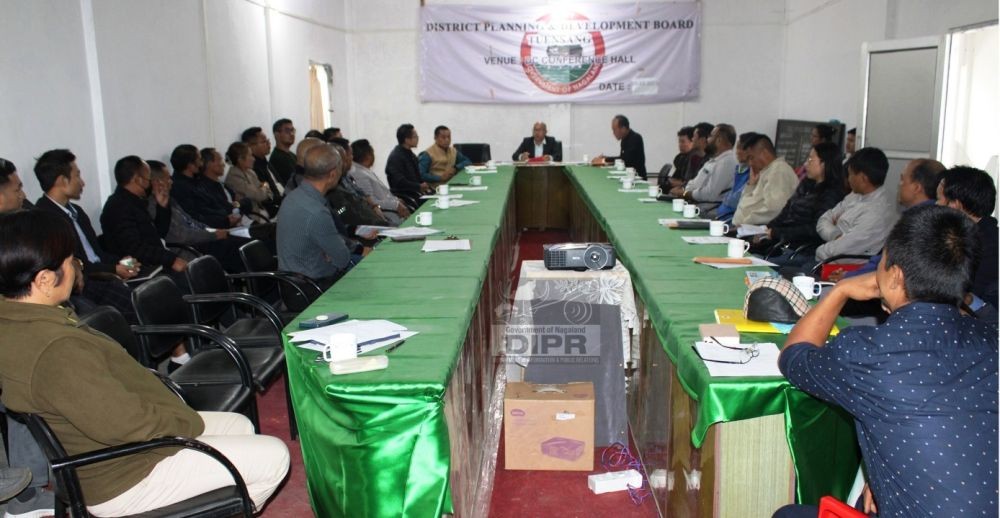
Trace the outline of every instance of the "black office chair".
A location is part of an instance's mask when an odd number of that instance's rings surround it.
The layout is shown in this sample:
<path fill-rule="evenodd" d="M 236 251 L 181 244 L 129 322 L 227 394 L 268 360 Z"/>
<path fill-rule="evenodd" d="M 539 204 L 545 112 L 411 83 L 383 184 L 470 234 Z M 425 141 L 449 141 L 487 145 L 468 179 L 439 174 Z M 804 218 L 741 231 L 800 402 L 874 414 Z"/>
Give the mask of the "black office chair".
<path fill-rule="evenodd" d="M 245 357 L 232 341 L 215 330 L 205 328 L 200 331 L 204 340 L 219 349 L 212 349 L 212 354 L 197 354 L 170 375 L 163 375 L 154 369 L 150 368 L 163 382 L 192 408 L 201 411 L 237 412 L 247 416 L 253 424 L 256 431 L 260 431 L 258 412 L 252 376 Z M 192 335 L 196 333 L 188 326 L 163 326 L 158 330 L 142 326 L 130 326 L 119 311 L 109 306 L 101 306 L 81 318 L 81 322 L 93 329 L 104 334 L 121 345 L 134 358 L 142 364 L 156 363 L 150 350 L 136 338 L 134 332 L 150 335 L 154 333 Z M 214 355 L 232 360 L 221 372 L 216 371 L 218 365 Z M 209 381 L 193 383 L 188 381 L 178 382 L 173 379 L 174 374 L 182 380 L 195 375 Z M 234 383 L 232 374 L 235 369 L 239 374 L 238 382 Z"/>
<path fill-rule="evenodd" d="M 283 356 L 284 346 L 281 334 L 284 323 L 275 310 L 260 298 L 244 293 L 233 291 L 229 278 L 241 274 L 227 274 L 217 259 L 209 254 L 190 262 L 187 269 L 188 281 L 193 294 L 184 296 L 185 300 L 192 303 L 195 322 L 217 328 L 234 340 L 239 347 L 245 351 L 256 348 L 275 351 Z M 291 437 L 295 438 L 297 433 L 287 374 L 284 378 L 287 407 Z M 236 305 L 251 309 L 249 316 L 243 316 Z M 254 313 L 260 313 L 262 317 L 257 317 Z M 281 365 L 284 371 L 284 361 Z"/>
<path fill-rule="evenodd" d="M 260 297 L 277 309 L 284 323 L 288 323 L 304 310 L 322 294 L 322 290 L 316 282 L 307 276 L 298 273 L 278 270 L 277 259 L 262 241 L 254 240 L 239 247 L 240 255 L 247 272 L 239 274 L 228 274 L 227 278 L 245 281 L 249 293 Z"/>
<path fill-rule="evenodd" d="M 238 342 L 219 331 L 203 325 L 195 325 L 193 310 L 186 300 L 194 295 L 183 296 L 171 278 L 157 277 L 145 283 L 133 291 L 133 300 L 140 325 L 140 342 L 154 358 L 164 358 L 186 336 L 173 326 L 182 325 L 204 338 L 214 331 L 214 336 L 220 336 L 237 346 L 244 357 L 251 373 L 253 385 L 261 392 L 284 370 L 284 355 L 282 350 L 273 347 L 255 348 L 238 347 Z M 179 383 L 208 384 L 219 379 L 216 375 L 208 376 L 200 372 L 178 368 L 171 378 Z M 203 349 L 203 342 L 196 342 L 195 356 L 208 355 L 217 367 L 214 371 L 225 371 L 225 366 L 232 363 L 229 353 Z M 155 367 L 147 356 L 139 362 L 148 367 Z M 238 372 L 234 371 L 230 381 L 239 379 Z"/>
<path fill-rule="evenodd" d="M 457 151 L 469 159 L 474 164 L 482 164 L 488 162 L 491 158 L 490 145 L 485 143 L 462 143 L 458 144 L 453 144 Z"/>
<path fill-rule="evenodd" d="M 237 516 L 253 517 L 254 507 L 242 477 L 235 467 L 224 455 L 214 448 L 195 439 L 179 437 L 166 437 L 114 446 L 72 456 L 68 455 L 58 439 L 44 420 L 36 414 L 12 412 L 9 408 L 6 413 L 13 419 L 25 424 L 49 462 L 56 496 L 55 516 L 59 518 L 66 516 L 67 512 L 74 518 L 90 517 L 76 470 L 80 467 L 165 447 L 179 447 L 197 450 L 213 458 L 225 467 L 233 478 L 234 485 L 213 490 L 183 501 L 143 513 L 142 517 L 200 517 L 211 518 Z"/>

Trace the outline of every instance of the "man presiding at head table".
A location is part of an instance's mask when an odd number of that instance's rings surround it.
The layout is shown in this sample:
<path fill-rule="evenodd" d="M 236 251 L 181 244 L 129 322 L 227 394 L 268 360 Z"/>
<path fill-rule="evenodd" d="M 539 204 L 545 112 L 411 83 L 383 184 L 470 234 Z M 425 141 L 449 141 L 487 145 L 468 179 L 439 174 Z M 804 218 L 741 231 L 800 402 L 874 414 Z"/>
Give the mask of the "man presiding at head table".
<path fill-rule="evenodd" d="M 547 136 L 547 127 L 545 123 L 540 121 L 534 123 L 531 137 L 525 137 L 519 146 L 512 156 L 512 160 L 517 161 L 525 161 L 540 158 L 546 161 L 562 162 L 562 149 L 554 137 Z"/>
<path fill-rule="evenodd" d="M 641 134 L 631 130 L 628 118 L 620 114 L 613 117 L 611 125 L 613 134 L 620 142 L 621 147 L 619 156 L 613 157 L 607 157 L 602 154 L 592 160 L 592 165 L 600 166 L 609 163 L 614 163 L 616 159 L 621 159 L 626 167 L 633 167 L 640 178 L 646 179 L 647 175 L 645 163 L 644 144 Z"/>

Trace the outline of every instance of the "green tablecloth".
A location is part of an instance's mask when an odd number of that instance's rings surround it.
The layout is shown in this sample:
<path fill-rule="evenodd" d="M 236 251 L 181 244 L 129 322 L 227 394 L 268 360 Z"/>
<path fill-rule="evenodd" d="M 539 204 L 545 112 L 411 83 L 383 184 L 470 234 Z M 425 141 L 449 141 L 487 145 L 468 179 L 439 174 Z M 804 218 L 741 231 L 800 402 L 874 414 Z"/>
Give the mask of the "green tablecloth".
<path fill-rule="evenodd" d="M 317 354 L 285 343 L 286 359 L 312 504 L 318 516 L 437 516 L 452 509 L 448 486 L 450 458 L 448 432 L 444 416 L 444 397 L 487 274 L 487 268 L 503 220 L 514 177 L 511 167 L 501 167 L 499 174 L 482 175 L 488 191 L 463 192 L 464 199 L 481 201 L 477 205 L 440 210 L 424 205 L 435 214 L 433 227 L 472 241 L 472 252 L 425 254 L 418 251 L 423 243 L 384 243 L 300 316 L 300 320 L 330 311 L 348 312 L 353 319 L 388 318 L 421 333 L 391 354 L 387 370 L 336 377 L 314 359 Z M 784 413 L 788 440 L 799 478 L 799 500 L 813 503 L 824 493 L 844 497 L 857 467 L 857 458 L 830 460 L 829 451 L 853 451 L 855 441 L 849 418 L 791 387 L 783 378 L 712 378 L 689 346 L 698 338 L 697 324 L 711 321 L 715 307 L 740 307 L 745 290 L 743 270 L 715 270 L 689 261 L 695 255 L 725 254 L 724 246 L 689 246 L 679 238 L 685 231 L 669 231 L 656 223 L 658 217 L 674 217 L 667 203 L 639 203 L 640 194 L 620 193 L 603 169 L 570 166 L 568 176 L 616 247 L 621 260 L 633 274 L 633 283 L 649 311 L 660 341 L 676 366 L 681 385 L 698 404 L 699 414 L 691 438 L 698 447 L 713 423 Z M 750 339 L 773 341 L 781 336 L 761 335 Z M 455 182 L 468 180 L 463 172 Z M 297 320 L 287 330 L 297 330 Z"/>
<path fill-rule="evenodd" d="M 420 333 L 391 353 L 388 370 L 334 377 L 325 364 L 314 362 L 317 353 L 285 344 L 290 383 L 311 499 L 317 516 L 437 516 L 452 509 L 448 486 L 450 462 L 449 439 L 444 414 L 444 396 L 487 274 L 487 267 L 496 242 L 513 182 L 513 170 L 509 166 L 497 174 L 482 175 L 488 191 L 462 192 L 464 200 L 480 200 L 476 205 L 439 210 L 429 201 L 421 210 L 435 213 L 432 227 L 444 231 L 432 239 L 451 235 L 472 241 L 471 252 L 421 253 L 422 242 L 384 242 L 285 329 L 294 332 L 298 321 L 328 312 L 344 312 L 357 319 L 389 319 Z M 454 182 L 468 181 L 464 172 Z"/>
<path fill-rule="evenodd" d="M 668 203 L 645 203 L 637 201 L 646 194 L 618 192 L 618 183 L 607 178 L 607 170 L 591 167 L 569 167 L 567 173 L 579 194 L 614 244 L 621 261 L 633 272 L 633 284 L 648 310 L 659 339 L 677 370 L 679 381 L 689 395 L 699 403 L 697 419 L 691 433 L 692 443 L 699 448 L 711 424 L 785 413 L 787 437 L 798 477 L 797 491 L 800 501 L 816 503 L 822 495 L 831 494 L 845 498 L 856 473 L 859 457 L 848 454 L 846 458 L 830 459 L 829 451 L 854 452 L 856 447 L 852 421 L 841 412 L 791 387 L 784 378 L 713 378 L 690 346 L 700 338 L 698 324 L 714 322 L 714 310 L 718 308 L 741 308 L 746 291 L 745 269 L 715 269 L 691 262 L 694 256 L 726 256 L 726 245 L 689 245 L 680 238 L 685 235 L 705 235 L 705 230 L 670 230 L 658 224 L 658 219 L 679 217 Z M 784 343 L 784 335 L 746 335 L 751 341 Z"/>

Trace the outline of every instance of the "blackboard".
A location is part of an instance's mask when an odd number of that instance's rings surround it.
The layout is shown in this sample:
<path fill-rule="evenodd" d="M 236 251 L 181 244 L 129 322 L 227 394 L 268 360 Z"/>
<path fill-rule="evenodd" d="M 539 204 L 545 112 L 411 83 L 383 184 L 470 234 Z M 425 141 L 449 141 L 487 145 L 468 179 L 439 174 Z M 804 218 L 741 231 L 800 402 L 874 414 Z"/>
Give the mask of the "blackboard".
<path fill-rule="evenodd" d="M 844 138 L 846 129 L 844 124 L 825 121 L 808 121 L 779 119 L 777 122 L 776 137 L 774 142 L 777 156 L 783 157 L 793 168 L 797 168 L 805 163 L 811 148 L 811 133 L 813 128 L 820 124 L 827 124 L 833 126 L 835 130 L 833 142 L 838 145 L 839 149 L 843 150 Z"/>

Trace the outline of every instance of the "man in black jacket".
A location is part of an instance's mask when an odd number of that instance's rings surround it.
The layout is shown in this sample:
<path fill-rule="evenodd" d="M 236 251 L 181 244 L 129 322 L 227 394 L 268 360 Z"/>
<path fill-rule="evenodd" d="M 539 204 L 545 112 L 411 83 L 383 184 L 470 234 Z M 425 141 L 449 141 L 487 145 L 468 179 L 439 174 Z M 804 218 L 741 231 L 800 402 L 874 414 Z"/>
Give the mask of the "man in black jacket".
<path fill-rule="evenodd" d="M 620 142 L 620 155 L 613 157 L 607 157 L 602 154 L 592 159 L 592 164 L 598 166 L 613 162 L 618 159 L 623 160 L 626 167 L 632 167 L 636 170 L 636 174 L 644 180 L 647 175 L 645 161 L 644 145 L 642 136 L 631 129 L 628 118 L 620 114 L 613 117 L 611 125 L 613 134 Z"/>
<path fill-rule="evenodd" d="M 105 235 L 106 243 L 113 253 L 130 255 L 149 265 L 163 267 L 180 286 L 187 287 L 183 273 L 187 268 L 187 261 L 165 247 L 161 239 L 168 234 L 171 220 L 171 212 L 169 207 L 170 193 L 163 189 L 152 189 L 150 167 L 138 156 L 131 155 L 120 159 L 115 166 L 114 173 L 117 184 L 116 190 L 106 201 L 100 219 Z M 147 199 L 150 190 L 156 201 L 155 218 L 147 212 Z"/>
<path fill-rule="evenodd" d="M 418 144 L 419 138 L 413 124 L 403 124 L 397 130 L 396 134 L 398 145 L 391 151 L 386 163 L 385 170 L 391 193 L 400 198 L 413 210 L 421 204 L 420 195 L 431 192 L 429 185 L 421 180 L 417 157 L 412 151 Z"/>
<path fill-rule="evenodd" d="M 526 161 L 530 158 L 534 158 L 543 157 L 546 161 L 562 162 L 562 151 L 561 146 L 557 146 L 556 138 L 547 136 L 547 125 L 543 122 L 537 122 L 533 125 L 532 136 L 524 138 L 520 145 L 512 156 L 512 160 L 517 161 Z"/>
<path fill-rule="evenodd" d="M 85 279 L 81 295 L 92 305 L 111 305 L 120 311 L 130 322 L 137 323 L 131 299 L 131 290 L 123 281 L 135 277 L 142 265 L 132 257 L 123 257 L 109 253 L 102 248 L 87 213 L 79 206 L 69 200 L 79 200 L 85 185 L 76 162 L 76 157 L 71 151 L 64 149 L 55 149 L 44 152 L 35 163 L 34 171 L 40 186 L 45 193 L 36 201 L 36 209 L 51 212 L 65 218 L 73 227 L 77 237 L 74 257 L 81 262 Z M 87 303 L 74 298 L 77 309 L 83 311 Z"/>

